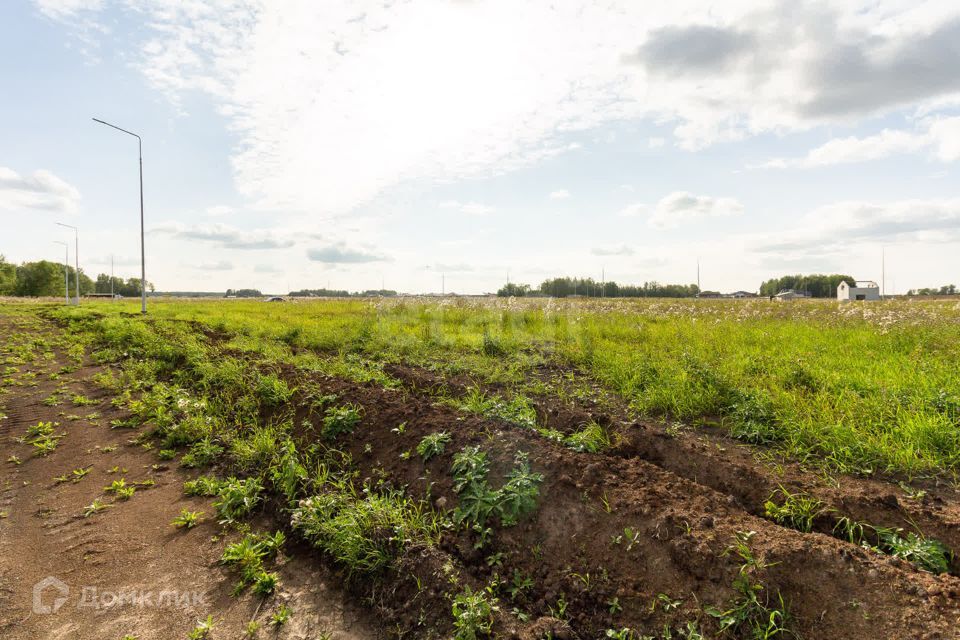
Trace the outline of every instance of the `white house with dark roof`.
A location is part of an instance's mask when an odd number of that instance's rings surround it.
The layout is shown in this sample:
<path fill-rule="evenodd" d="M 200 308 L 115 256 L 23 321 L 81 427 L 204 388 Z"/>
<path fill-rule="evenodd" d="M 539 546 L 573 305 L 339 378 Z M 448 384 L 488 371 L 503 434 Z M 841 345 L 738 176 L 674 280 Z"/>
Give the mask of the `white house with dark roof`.
<path fill-rule="evenodd" d="M 853 285 L 846 281 L 842 281 L 838 286 L 837 291 L 837 299 L 840 301 L 873 301 L 881 299 L 879 285 L 873 281 L 856 281 Z"/>

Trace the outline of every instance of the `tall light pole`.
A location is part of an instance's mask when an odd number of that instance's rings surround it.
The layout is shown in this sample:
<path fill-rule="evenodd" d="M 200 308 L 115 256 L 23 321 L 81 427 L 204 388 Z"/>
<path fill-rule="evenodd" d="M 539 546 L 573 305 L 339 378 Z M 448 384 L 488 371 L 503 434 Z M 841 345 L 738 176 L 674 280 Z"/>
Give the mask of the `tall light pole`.
<path fill-rule="evenodd" d="M 881 270 L 882 271 L 881 276 L 881 299 L 885 298 L 885 247 L 882 247 Z"/>
<path fill-rule="evenodd" d="M 143 189 L 142 152 L 142 140 L 139 135 L 99 119 L 93 118 L 94 121 L 112 128 L 137 138 L 138 142 L 139 169 L 140 187 L 140 215 L 141 237 L 141 292 L 142 304 L 141 313 L 146 315 L 147 311 L 146 294 L 145 261 L 144 232 Z"/>
<path fill-rule="evenodd" d="M 68 276 L 69 258 L 69 245 L 67 242 L 59 241 L 54 241 L 54 243 L 61 244 L 65 247 L 64 277 L 65 279 L 65 304 L 70 305 L 69 294 L 69 280 Z"/>
<path fill-rule="evenodd" d="M 80 304 L 79 268 L 78 253 L 78 228 L 75 226 L 57 222 L 56 225 L 68 228 L 73 229 L 75 233 L 75 295 L 76 293 L 75 302 L 76 306 Z"/>

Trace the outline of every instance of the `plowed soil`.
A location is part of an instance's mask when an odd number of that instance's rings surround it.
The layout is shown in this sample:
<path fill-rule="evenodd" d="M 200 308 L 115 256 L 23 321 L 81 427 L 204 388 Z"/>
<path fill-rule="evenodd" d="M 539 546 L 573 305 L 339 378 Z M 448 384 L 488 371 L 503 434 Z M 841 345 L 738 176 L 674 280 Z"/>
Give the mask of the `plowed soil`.
<path fill-rule="evenodd" d="M 379 637 L 376 627 L 341 587 L 339 578 L 310 558 L 289 557 L 279 567 L 281 591 L 266 601 L 248 595 L 237 598 L 230 596 L 235 579 L 217 563 L 224 546 L 238 534 L 225 534 L 215 522 L 209 499 L 183 497 L 182 484 L 192 476 L 174 465 L 159 464 L 155 453 L 131 442 L 137 431 L 111 427 L 111 421 L 129 416 L 110 404 L 111 397 L 89 380 L 101 367 L 83 366 L 52 381 L 48 375 L 74 363 L 58 352 L 54 361 L 19 366 L 20 372 L 37 376 L 0 397 L 0 408 L 8 417 L 0 421 L 0 611 L 0 637 L 12 640 L 86 640 L 119 639 L 129 634 L 141 640 L 184 639 L 199 621 L 212 614 L 216 623 L 211 638 L 241 638 L 250 620 L 262 623 L 261 637 L 318 638 L 325 634 L 346 640 L 365 640 Z M 44 457 L 34 456 L 31 445 L 14 440 L 40 421 L 58 422 L 56 433 L 64 434 L 55 451 Z M 102 489 L 121 477 L 129 483 L 151 481 L 156 484 L 140 487 L 128 501 L 117 501 Z M 67 394 L 59 407 L 42 404 L 67 379 L 69 392 L 83 395 L 96 402 L 88 406 L 74 406 Z M 205 512 L 206 520 L 188 532 L 175 529 L 170 523 L 182 508 Z M 277 633 L 270 629 L 269 617 L 282 602 L 295 613 Z M 34 608 L 34 587 L 46 579 L 52 584 L 39 593 L 39 606 L 53 608 L 60 597 L 66 598 L 54 612 L 45 613 Z M 109 508 L 85 518 L 84 509 L 98 496 Z M 90 469 L 80 481 L 55 482 L 57 476 L 72 476 L 73 469 Z M 0 316 L 0 338 L 7 340 L 10 334 L 9 320 Z M 96 418 L 67 419 L 68 415 L 86 416 L 97 412 Z"/>
<path fill-rule="evenodd" d="M 777 464 L 777 472 L 757 462 L 749 450 L 727 440 L 688 433 L 670 438 L 656 424 L 620 424 L 625 442 L 605 454 L 578 453 L 547 440 L 528 429 L 459 413 L 415 392 L 429 373 L 394 367 L 390 372 L 408 383 L 408 390 L 399 392 L 332 379 L 322 381 L 326 390 L 365 407 L 364 428 L 353 433 L 349 449 L 355 462 L 372 478 L 385 474 L 396 484 L 445 508 L 457 502 L 449 472 L 452 454 L 466 445 L 479 445 L 494 461 L 494 470 L 507 471 L 517 450 L 529 453 L 533 468 L 545 475 L 540 508 L 530 520 L 498 531 L 483 555 L 472 548 L 471 539 L 452 536 L 444 547 L 482 583 L 494 573 L 511 576 L 514 569 L 533 577 L 534 586 L 526 598 L 536 613 L 547 617 L 561 595 L 567 604 L 570 637 L 601 638 L 606 628 L 629 627 L 656 631 L 669 624 L 702 617 L 701 606 L 730 601 L 739 561 L 727 552 L 738 531 L 754 531 L 750 544 L 768 566 L 763 577 L 768 590 L 780 591 L 790 608 L 796 632 L 806 638 L 955 638 L 960 620 L 960 580 L 950 575 L 933 576 L 904 561 L 875 553 L 818 532 L 804 534 L 759 517 L 763 503 L 778 484 L 804 488 L 840 509 L 877 524 L 903 525 L 920 519 L 946 541 L 957 541 L 957 501 L 952 489 L 933 487 L 922 501 L 907 504 L 896 484 L 847 478 L 832 486 L 794 465 Z M 445 453 L 423 465 L 403 458 L 424 435 L 442 430 L 453 435 Z M 558 417 L 546 425 L 556 428 L 588 422 L 589 411 L 573 422 L 559 407 L 546 407 L 541 413 Z M 501 631 L 534 638 L 544 624 L 562 626 L 554 621 L 531 627 L 505 621 Z M 614 542 L 627 528 L 640 533 L 632 545 Z M 668 611 L 657 605 L 662 594 L 681 605 Z M 616 596 L 623 610 L 612 615 L 606 603 Z M 503 564 L 492 568 L 486 558 L 501 553 Z M 406 422 L 402 436 L 391 430 Z"/>
<path fill-rule="evenodd" d="M 905 491 L 898 478 L 831 477 L 793 463 L 772 459 L 720 435 L 637 420 L 614 398 L 572 403 L 549 397 L 537 398 L 540 422 L 567 433 L 594 419 L 619 436 L 619 444 L 600 454 L 578 453 L 522 427 L 458 411 L 436 400 L 440 387 L 455 395 L 474 381 L 447 379 L 411 366 L 393 366 L 389 371 L 403 386 L 392 389 L 288 369 L 283 372 L 293 386 L 308 377 L 325 392 L 364 407 L 361 425 L 337 442 L 350 455 L 362 481 L 396 487 L 445 511 L 458 504 L 450 470 L 453 455 L 469 444 L 481 447 L 491 461 L 493 484 L 510 468 L 517 452 L 527 452 L 533 470 L 544 475 L 537 510 L 514 527 L 497 528 L 481 551 L 475 533 L 447 531 L 439 548 L 414 550 L 382 581 L 347 580 L 342 570 L 304 546 L 291 545 L 281 574 L 282 592 L 264 604 L 251 596 L 231 598 L 233 578 L 218 565 L 223 531 L 209 521 L 186 533 L 169 526 L 182 507 L 213 513 L 207 500 L 182 497 L 187 471 L 158 464 L 156 455 L 133 443 L 130 430 L 110 429 L 110 420 L 126 416 L 88 381 L 97 369 L 88 365 L 68 374 L 71 389 L 98 400 L 92 407 L 48 407 L 41 403 L 58 386 L 43 375 L 68 363 L 59 355 L 38 373 L 35 387 L 16 387 L 1 400 L 9 419 L 0 422 L 2 458 L 18 455 L 23 464 L 3 463 L 0 539 L 0 631 L 10 638 L 182 637 L 199 619 L 211 614 L 220 621 L 212 638 L 237 638 L 249 619 L 262 620 L 282 601 L 297 613 L 279 637 L 375 638 L 380 637 L 451 638 L 449 587 L 451 573 L 478 590 L 497 577 L 528 576 L 532 585 L 512 598 L 502 597 L 494 630 L 500 637 L 597 639 L 608 629 L 628 627 L 651 634 L 695 620 L 709 638 L 718 632 L 715 620 L 703 612 L 707 606 L 724 607 L 738 596 L 733 586 L 742 561 L 729 550 L 739 533 L 750 532 L 750 546 L 765 567 L 755 575 L 765 587 L 763 597 L 781 595 L 791 614 L 791 629 L 802 638 L 960 638 L 960 578 L 923 572 L 911 564 L 832 537 L 835 514 L 819 518 L 812 533 L 801 533 L 763 518 L 763 503 L 778 486 L 808 492 L 840 513 L 878 525 L 914 528 L 960 550 L 960 501 L 954 489 L 932 482 Z M 127 585 L 157 592 L 163 588 L 206 593 L 203 605 L 184 607 L 77 608 L 75 595 L 86 585 L 114 591 Z M 152 479 L 156 484 L 102 511 L 83 519 L 82 511 L 116 476 L 113 467 L 125 468 L 128 482 Z M 40 420 L 58 421 L 65 436 L 53 453 L 40 459 L 12 439 Z M 32 613 L 31 586 L 48 575 L 69 583 L 72 598 L 54 614 Z M 415 450 L 423 436 L 440 431 L 452 436 L 443 453 L 423 464 Z M 301 444 L 314 441 L 320 424 L 293 396 Z M 78 482 L 53 483 L 54 477 L 88 465 L 92 471 Z M 97 420 L 66 420 L 60 413 L 100 412 Z M 281 515 L 263 513 L 261 527 L 286 525 Z"/>

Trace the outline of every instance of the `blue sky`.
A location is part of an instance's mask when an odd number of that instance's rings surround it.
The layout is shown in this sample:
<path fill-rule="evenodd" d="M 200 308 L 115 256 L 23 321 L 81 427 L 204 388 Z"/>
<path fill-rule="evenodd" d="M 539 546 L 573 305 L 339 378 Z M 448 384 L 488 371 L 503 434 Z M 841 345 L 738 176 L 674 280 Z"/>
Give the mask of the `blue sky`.
<path fill-rule="evenodd" d="M 215 290 L 249 286 L 276 293 L 304 287 L 391 288 L 407 292 L 446 289 L 470 294 L 494 290 L 507 279 L 534 284 L 551 275 L 605 276 L 623 282 L 693 282 L 698 257 L 704 289 L 754 289 L 766 278 L 791 272 L 836 271 L 879 281 L 881 250 L 887 255 L 887 291 L 960 281 L 960 7 L 953 2 L 703 3 L 566 2 L 302 2 L 158 0 L 39 0 L 0 5 L 0 214 L 4 219 L 0 252 L 13 261 L 62 257 L 57 220 L 81 227 L 80 266 L 92 274 L 107 270 L 113 254 L 121 276 L 137 275 L 139 246 L 136 140 L 91 121 L 99 117 L 143 135 L 149 278 L 162 290 Z"/>

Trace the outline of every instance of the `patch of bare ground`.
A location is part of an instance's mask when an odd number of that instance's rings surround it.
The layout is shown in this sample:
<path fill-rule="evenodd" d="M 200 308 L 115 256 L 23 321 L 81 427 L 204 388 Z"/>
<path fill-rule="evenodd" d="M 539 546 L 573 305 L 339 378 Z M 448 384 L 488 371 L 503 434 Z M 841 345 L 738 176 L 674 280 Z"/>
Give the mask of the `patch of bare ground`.
<path fill-rule="evenodd" d="M 343 589 L 339 577 L 309 558 L 287 557 L 279 568 L 281 590 L 265 600 L 249 594 L 237 598 L 230 596 L 235 580 L 218 562 L 224 545 L 239 534 L 226 532 L 216 524 L 209 498 L 184 498 L 181 485 L 191 475 L 173 465 L 159 463 L 156 454 L 132 442 L 138 431 L 111 427 L 111 420 L 127 418 L 127 413 L 110 405 L 111 397 L 89 380 L 101 368 L 85 365 L 52 381 L 50 374 L 72 363 L 58 353 L 55 359 L 19 366 L 19 374 L 37 374 L 0 397 L 5 419 L 0 424 L 0 637 L 16 640 L 121 638 L 128 634 L 142 640 L 182 638 L 209 615 L 216 622 L 211 638 L 241 638 L 252 619 L 262 624 L 258 637 L 315 638 L 325 635 L 346 640 L 361 640 L 380 636 L 376 625 Z M 54 422 L 61 438 L 55 450 L 42 457 L 34 454 L 32 446 L 14 440 L 40 421 Z M 170 522 L 183 509 L 205 512 L 205 520 L 189 531 L 176 530 Z M 120 478 L 139 487 L 129 500 L 117 500 L 103 488 Z M 294 612 L 283 628 L 271 629 L 270 618 L 281 604 Z M 65 380 L 68 392 L 57 407 L 43 403 Z M 88 406 L 73 406 L 70 393 L 82 395 L 94 402 Z M 98 497 L 107 508 L 84 517 L 88 507 Z M 0 318 L 0 336 L 8 340 L 14 329 Z M 79 479 L 73 470 L 87 470 Z M 266 528 L 271 522 L 253 523 Z"/>
<path fill-rule="evenodd" d="M 593 391 L 581 397 L 566 393 L 564 399 L 548 395 L 532 396 L 540 424 L 568 435 L 594 421 L 612 432 L 615 445 L 606 454 L 627 459 L 638 458 L 728 496 L 753 515 L 763 516 L 765 502 L 781 488 L 814 497 L 822 502 L 825 513 L 815 520 L 814 529 L 822 533 L 831 534 L 838 519 L 844 516 L 877 526 L 921 531 L 926 536 L 940 540 L 952 549 L 960 551 L 960 493 L 954 485 L 937 479 L 908 479 L 891 475 L 868 477 L 828 473 L 811 465 L 802 465 L 775 455 L 761 447 L 746 445 L 715 430 L 697 429 L 663 421 L 637 420 L 622 399 L 606 392 L 583 372 L 552 363 L 537 369 L 537 378 L 551 385 L 561 386 L 573 377 Z M 393 366 L 387 370 L 415 393 L 436 393 L 440 388 L 456 396 L 464 393 L 470 386 L 484 386 L 466 377 L 447 381 L 424 369 L 405 366 Z M 951 570 L 955 573 L 960 567 L 955 558 Z M 493 393 L 507 390 L 500 386 L 492 388 Z"/>
<path fill-rule="evenodd" d="M 574 627 L 590 638 L 604 625 L 628 621 L 653 630 L 663 616 L 653 604 L 660 593 L 685 600 L 675 617 L 682 617 L 684 609 L 731 598 L 729 586 L 736 570 L 734 557 L 724 555 L 737 531 L 756 531 L 752 542 L 767 564 L 767 588 L 782 592 L 804 637 L 858 638 L 955 637 L 953 626 L 960 620 L 960 582 L 954 576 L 928 574 L 901 560 L 884 556 L 829 536 L 839 514 L 879 526 L 915 528 L 960 550 L 960 502 L 953 487 L 927 482 L 925 495 L 909 497 L 897 480 L 822 475 L 791 462 L 758 462 L 757 450 L 723 436 L 686 429 L 670 432 L 662 424 L 632 420 L 626 408 L 609 399 L 581 404 L 548 397 L 533 398 L 543 425 L 567 434 L 594 420 L 619 435 L 619 444 L 602 455 L 577 454 L 526 429 L 460 416 L 428 399 L 440 386 L 453 395 L 464 392 L 474 381 L 451 385 L 422 369 L 394 365 L 388 372 L 402 381 L 411 394 L 398 403 L 369 399 L 363 405 L 375 407 L 365 420 L 379 430 L 406 420 L 411 439 L 457 424 L 448 452 L 469 443 L 480 444 L 505 464 L 517 449 L 529 451 L 535 468 L 546 475 L 542 505 L 535 521 L 502 532 L 494 546 L 525 570 L 538 576 L 535 604 L 543 612 L 561 592 L 571 605 Z M 779 486 L 813 495 L 838 513 L 818 517 L 814 533 L 804 534 L 763 519 L 764 503 Z M 386 432 L 366 437 L 396 443 L 376 461 L 407 483 L 448 504 L 456 500 L 448 485 L 450 457 L 429 462 L 420 475 L 395 461 L 410 443 Z M 643 534 L 630 551 L 612 542 L 628 527 Z M 625 611 L 609 617 L 601 605 L 608 597 L 617 596 Z M 579 577 L 588 573 L 611 578 L 588 589 Z M 480 573 L 485 572 L 481 558 L 473 558 Z M 462 544 L 463 557 L 470 559 L 471 551 Z"/>

